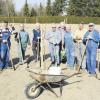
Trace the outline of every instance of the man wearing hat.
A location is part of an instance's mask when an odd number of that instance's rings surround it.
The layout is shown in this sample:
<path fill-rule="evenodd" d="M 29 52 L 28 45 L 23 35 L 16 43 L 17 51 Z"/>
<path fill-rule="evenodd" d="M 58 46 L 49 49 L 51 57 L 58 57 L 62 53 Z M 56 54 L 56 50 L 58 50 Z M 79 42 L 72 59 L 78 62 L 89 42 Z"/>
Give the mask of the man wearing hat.
<path fill-rule="evenodd" d="M 89 23 L 89 29 L 85 34 L 83 40 L 83 42 L 86 46 L 86 59 L 87 67 L 89 74 L 94 76 L 95 74 L 96 76 L 96 59 L 98 46 L 99 38 L 99 32 L 98 31 L 94 29 L 94 23 Z"/>
<path fill-rule="evenodd" d="M 35 27 L 36 26 L 34 30 L 33 28 L 33 34 L 32 45 L 32 49 L 35 61 L 36 62 L 39 60 L 40 56 L 40 41 L 41 35 L 40 24 L 39 23 L 36 23 Z"/>
<path fill-rule="evenodd" d="M 59 45 L 61 41 L 61 35 L 57 30 L 55 25 L 52 26 L 52 31 L 47 33 L 46 33 L 45 37 L 47 41 L 48 39 L 49 44 L 49 48 L 51 56 L 51 60 L 52 64 L 55 64 L 56 63 L 58 67 L 60 65 L 59 52 Z"/>

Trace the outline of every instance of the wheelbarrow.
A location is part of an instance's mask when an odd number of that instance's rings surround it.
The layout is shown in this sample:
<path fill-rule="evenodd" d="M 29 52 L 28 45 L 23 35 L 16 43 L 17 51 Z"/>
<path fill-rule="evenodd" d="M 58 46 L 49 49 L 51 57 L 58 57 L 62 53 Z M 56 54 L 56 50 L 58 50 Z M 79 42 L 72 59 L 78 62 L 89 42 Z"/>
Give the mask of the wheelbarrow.
<path fill-rule="evenodd" d="M 43 90 L 47 90 L 47 89 L 51 91 L 53 93 L 58 97 L 60 97 L 54 92 L 56 91 L 54 91 L 52 86 L 54 86 L 55 85 L 59 87 L 60 91 L 60 96 L 62 96 L 62 92 L 64 81 L 65 80 L 69 78 L 68 76 L 62 73 L 58 75 L 54 74 L 55 75 L 49 74 L 48 75 L 48 70 L 29 70 L 28 68 L 28 72 L 30 72 L 30 75 L 33 80 L 34 78 L 34 82 L 31 84 L 29 84 L 25 90 L 25 92 L 26 96 L 30 99 L 34 99 L 38 97 L 42 92 Z"/>

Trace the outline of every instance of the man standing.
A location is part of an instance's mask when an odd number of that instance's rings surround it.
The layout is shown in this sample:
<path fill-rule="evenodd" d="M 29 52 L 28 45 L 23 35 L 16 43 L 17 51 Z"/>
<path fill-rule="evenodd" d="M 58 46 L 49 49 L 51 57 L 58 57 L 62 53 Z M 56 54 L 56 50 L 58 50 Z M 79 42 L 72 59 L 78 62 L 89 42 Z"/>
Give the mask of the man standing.
<path fill-rule="evenodd" d="M 70 31 L 70 27 L 67 27 L 66 30 L 66 32 L 64 36 L 65 44 L 65 48 L 67 61 L 66 63 L 68 68 L 69 67 L 71 69 L 75 68 L 74 67 L 74 44 L 72 34 Z"/>
<path fill-rule="evenodd" d="M 96 75 L 96 59 L 98 46 L 99 38 L 99 32 L 94 29 L 94 23 L 90 23 L 89 25 L 89 29 L 84 36 L 83 41 L 83 42 L 86 46 L 86 58 L 87 66 L 89 74 L 94 75 L 92 76 Z"/>
<path fill-rule="evenodd" d="M 39 23 L 36 23 L 36 27 L 37 28 L 33 29 L 33 34 L 32 45 L 32 49 L 35 61 L 36 63 L 40 58 L 40 39 L 41 41 L 40 37 L 41 39 L 41 34 L 40 27 Z"/>
<path fill-rule="evenodd" d="M 1 48 L 2 36 L 2 27 L 0 27 L 0 70 L 2 70 L 1 65 Z"/>
<path fill-rule="evenodd" d="M 1 32 L 2 36 L 1 35 L 2 40 L 1 45 L 1 65 L 2 69 L 7 68 L 8 68 L 9 64 L 9 56 L 11 55 L 9 55 L 11 43 L 10 41 L 10 37 L 11 33 L 8 28 L 8 22 L 4 21 L 4 27 Z"/>
<path fill-rule="evenodd" d="M 52 31 L 45 34 L 47 35 L 44 35 L 47 37 L 45 37 L 47 41 L 48 39 L 49 45 L 49 49 L 50 51 L 52 64 L 58 63 L 57 64 L 58 67 L 60 65 L 59 52 L 59 45 L 61 41 L 61 34 L 56 30 L 56 26 L 54 24 L 52 27 Z"/>
<path fill-rule="evenodd" d="M 75 34 L 74 34 L 74 42 L 75 42 L 75 58 L 77 59 L 75 61 L 77 61 L 77 64 L 78 65 L 77 68 L 79 68 L 80 65 L 82 69 L 85 70 L 86 67 L 86 58 L 84 57 L 83 63 L 82 63 L 82 58 L 84 54 L 83 53 L 84 53 L 85 47 L 83 44 L 82 40 L 83 40 L 83 37 L 86 32 L 86 30 L 84 29 L 84 24 L 82 23 L 79 24 L 79 29 L 78 30 L 76 30 Z M 82 65 L 81 65 L 82 64 Z"/>
<path fill-rule="evenodd" d="M 64 41 L 65 29 L 66 27 L 64 22 L 62 22 L 60 23 L 60 27 L 61 39 L 61 49 L 65 48 L 64 47 Z"/>
<path fill-rule="evenodd" d="M 25 62 L 23 62 L 25 59 L 25 53 L 27 46 L 28 43 L 30 46 L 30 41 L 28 33 L 26 32 L 24 28 L 24 24 L 21 24 L 20 27 L 20 31 L 18 35 L 19 35 L 18 38 L 19 38 L 18 45 L 19 45 L 18 52 L 19 50 L 20 63 L 18 64 L 23 64 Z"/>
<path fill-rule="evenodd" d="M 64 49 L 65 45 L 64 40 L 65 30 L 66 26 L 65 28 L 65 23 L 63 22 L 61 22 L 58 28 L 58 31 L 61 35 L 61 41 L 59 45 L 60 47 L 59 48 L 59 52 L 60 62 L 66 62 L 65 61 L 67 59 L 63 59 L 66 57 L 63 58 L 62 56 L 64 53 Z M 64 60 L 64 61 L 63 61 L 63 60 Z"/>

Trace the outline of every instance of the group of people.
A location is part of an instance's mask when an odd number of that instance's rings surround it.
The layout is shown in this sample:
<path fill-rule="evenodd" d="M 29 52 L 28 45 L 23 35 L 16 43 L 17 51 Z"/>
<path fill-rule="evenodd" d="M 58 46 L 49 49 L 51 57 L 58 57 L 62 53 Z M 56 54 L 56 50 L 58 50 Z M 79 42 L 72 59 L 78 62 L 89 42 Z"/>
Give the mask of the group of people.
<path fill-rule="evenodd" d="M 49 48 L 51 56 L 51 60 L 52 64 L 55 64 L 55 62 L 58 67 L 62 61 L 62 55 L 65 50 L 64 56 L 65 54 L 66 56 L 66 67 L 71 69 L 75 69 L 75 68 L 79 70 L 80 68 L 84 71 L 87 70 L 90 75 L 95 75 L 96 73 L 96 63 L 97 51 L 100 41 L 100 33 L 95 28 L 95 24 L 93 23 L 89 23 L 88 28 L 89 29 L 85 29 L 84 27 L 84 23 L 80 23 L 79 26 L 79 27 L 73 34 L 69 25 L 65 26 L 63 22 L 59 25 L 61 26 L 56 27 L 54 24 L 52 27 L 52 31 L 46 33 L 46 40 L 48 40 L 49 44 Z"/>
<path fill-rule="evenodd" d="M 11 64 L 10 63 L 11 57 L 11 53 L 13 53 L 9 51 L 12 51 L 10 50 L 16 48 L 17 45 L 18 56 L 19 58 L 19 64 L 23 64 L 25 59 L 25 53 L 27 46 L 27 44 L 31 45 L 30 44 L 29 34 L 25 31 L 24 26 L 22 23 L 20 26 L 20 30 L 21 31 L 17 32 L 14 27 L 15 26 L 9 25 L 7 21 L 4 21 L 3 25 L 2 26 L 1 28 L 0 26 L 0 70 L 2 70 L 6 68 L 11 68 L 10 65 L 12 64 L 12 66 L 13 66 L 12 62 L 13 63 L 11 60 Z M 17 44 L 14 48 L 12 48 L 12 45 L 15 40 Z M 13 40 L 10 38 L 14 37 L 14 41 L 10 41 Z"/>
<path fill-rule="evenodd" d="M 62 22 L 58 25 L 60 26 L 52 25 L 52 29 L 48 32 L 45 33 L 45 35 L 44 40 L 45 38 L 48 42 L 49 50 L 51 59 L 51 63 L 52 65 L 56 64 L 56 66 L 60 66 L 60 65 L 63 61 L 63 59 L 62 55 L 65 56 L 64 59 L 66 59 L 66 64 L 67 68 L 73 69 L 75 68 L 79 68 L 79 65 L 83 70 L 87 70 L 91 75 L 95 75 L 97 50 L 100 42 L 100 33 L 95 28 L 95 24 L 93 23 L 89 23 L 88 28 L 89 29 L 85 29 L 84 27 L 84 23 L 80 23 L 79 26 L 79 28 L 74 32 L 71 31 L 71 27 L 67 25 L 67 26 Z M 4 22 L 4 24 L 2 28 L 0 26 L 0 70 L 4 69 L 5 68 L 9 68 L 10 54 L 10 50 L 12 46 L 12 44 L 11 37 L 14 36 L 14 40 L 16 41 L 18 49 L 19 59 L 19 64 L 23 64 L 25 61 L 25 52 L 28 44 L 31 48 L 31 45 L 29 35 L 24 28 L 24 24 L 21 24 L 20 26 L 20 30 L 18 31 L 12 26 L 8 26 L 8 22 Z M 34 60 L 36 62 L 41 59 L 40 54 L 41 47 L 40 49 L 41 41 L 41 31 L 39 23 L 37 23 L 36 26 L 36 28 L 32 30 L 33 35 L 32 40 L 32 48 Z"/>

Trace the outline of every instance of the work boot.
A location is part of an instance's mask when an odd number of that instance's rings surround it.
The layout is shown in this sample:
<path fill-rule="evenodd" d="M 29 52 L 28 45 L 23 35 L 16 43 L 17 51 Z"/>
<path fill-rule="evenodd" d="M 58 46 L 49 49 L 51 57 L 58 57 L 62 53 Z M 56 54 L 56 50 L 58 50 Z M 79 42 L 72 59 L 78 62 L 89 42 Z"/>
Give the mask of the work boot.
<path fill-rule="evenodd" d="M 90 72 L 89 77 L 93 77 L 97 78 L 97 74 L 96 73 L 92 74 Z"/>
<path fill-rule="evenodd" d="M 60 66 L 60 64 L 57 64 L 57 66 Z"/>
<path fill-rule="evenodd" d="M 2 70 L 0 67 L 0 72 L 1 74 Z"/>
<path fill-rule="evenodd" d="M 23 62 L 19 62 L 19 65 L 23 65 Z"/>
<path fill-rule="evenodd" d="M 76 71 L 79 71 L 80 66 L 78 65 L 76 66 L 75 67 Z"/>

